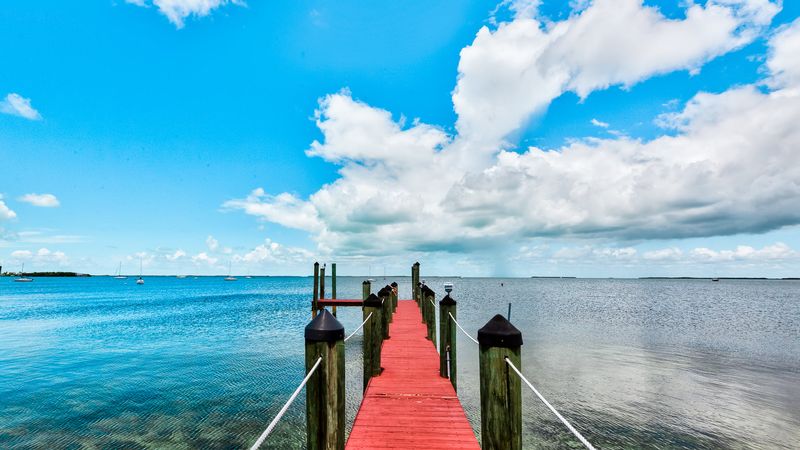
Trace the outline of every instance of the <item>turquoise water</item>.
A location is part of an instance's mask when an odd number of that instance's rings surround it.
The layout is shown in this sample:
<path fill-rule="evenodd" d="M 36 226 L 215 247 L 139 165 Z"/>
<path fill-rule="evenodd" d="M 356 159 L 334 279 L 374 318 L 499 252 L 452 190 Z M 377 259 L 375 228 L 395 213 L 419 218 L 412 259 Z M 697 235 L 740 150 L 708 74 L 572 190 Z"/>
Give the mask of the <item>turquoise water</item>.
<path fill-rule="evenodd" d="M 277 412 L 303 377 L 303 328 L 309 319 L 310 279 L 274 277 L 225 282 L 220 278 L 148 278 L 145 286 L 136 286 L 133 279 L 92 278 L 37 279 L 34 283 L 13 283 L 10 278 L 0 278 L 0 448 L 248 448 Z M 474 334 L 494 313 L 504 313 L 512 301 L 512 322 L 523 331 L 523 371 L 548 399 L 600 448 L 797 448 L 800 430 L 800 281 L 760 281 L 518 279 L 428 279 L 437 292 L 444 281 L 455 282 L 460 323 Z M 523 391 L 525 448 L 565 448 L 576 444 L 530 392 Z M 477 348 L 462 335 L 459 339 L 459 394 L 474 428 L 478 429 Z M 266 443 L 272 448 L 304 447 L 304 407 L 301 395 Z M 360 401 L 360 339 L 358 335 L 346 344 L 348 428 Z M 359 296 L 361 278 L 339 278 L 339 298 Z M 360 309 L 340 309 L 340 319 L 349 331 L 360 323 Z M 388 278 L 400 282 L 401 297 L 408 297 L 408 278 Z"/>

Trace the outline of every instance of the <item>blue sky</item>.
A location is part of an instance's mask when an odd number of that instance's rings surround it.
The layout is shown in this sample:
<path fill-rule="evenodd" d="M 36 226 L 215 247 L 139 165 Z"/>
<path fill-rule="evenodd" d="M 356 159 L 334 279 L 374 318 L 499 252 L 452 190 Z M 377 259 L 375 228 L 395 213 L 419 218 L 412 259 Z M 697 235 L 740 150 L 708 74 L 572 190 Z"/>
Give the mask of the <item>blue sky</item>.
<path fill-rule="evenodd" d="M 430 273 L 473 275 L 566 275 L 589 276 L 700 275 L 795 276 L 800 275 L 800 219 L 790 210 L 798 205 L 796 136 L 776 129 L 767 136 L 735 126 L 731 118 L 777 114 L 789 123 L 797 110 L 776 101 L 797 93 L 791 56 L 800 8 L 793 1 L 780 5 L 750 1 L 698 3 L 692 11 L 674 2 L 593 2 L 411 2 L 368 5 L 358 2 L 212 2 L 210 11 L 194 1 L 10 1 L 0 10 L 0 42 L 4 63 L 0 83 L 0 262 L 4 267 L 110 273 L 121 260 L 128 272 L 135 272 L 141 257 L 148 273 L 224 273 L 230 261 L 238 273 L 307 274 L 313 260 L 339 261 L 342 273 L 361 274 L 374 269 L 404 274 L 414 258 L 426 263 Z M 731 137 L 726 125 L 741 133 L 735 156 L 705 144 Z M 632 21 L 630 30 L 614 24 L 615 16 Z M 540 156 L 564 154 L 557 162 Z M 751 163 L 770 160 L 762 169 Z"/>

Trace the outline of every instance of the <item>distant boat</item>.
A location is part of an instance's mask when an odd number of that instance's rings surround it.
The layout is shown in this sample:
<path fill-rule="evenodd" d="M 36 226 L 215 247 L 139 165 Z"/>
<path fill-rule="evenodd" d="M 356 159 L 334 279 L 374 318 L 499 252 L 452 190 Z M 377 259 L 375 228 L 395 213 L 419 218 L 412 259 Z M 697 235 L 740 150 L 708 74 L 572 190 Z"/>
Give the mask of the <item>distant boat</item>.
<path fill-rule="evenodd" d="M 227 275 L 224 279 L 224 281 L 237 281 L 237 278 L 232 276 L 231 275 L 231 264 L 229 261 L 229 270 L 228 277 Z"/>
<path fill-rule="evenodd" d="M 719 280 L 719 278 L 715 277 L 710 280 L 713 282 L 718 282 Z"/>
<path fill-rule="evenodd" d="M 140 257 L 140 274 L 136 282 L 137 285 L 143 285 L 144 283 L 144 281 L 142 277 L 142 261 Z"/>
<path fill-rule="evenodd" d="M 185 275 L 176 275 L 176 278 L 180 279 L 184 279 L 188 277 Z"/>
<path fill-rule="evenodd" d="M 116 275 L 112 278 L 117 279 L 127 279 L 127 276 L 125 276 L 121 275 L 121 263 L 120 261 Z"/>
<path fill-rule="evenodd" d="M 17 278 L 13 280 L 16 282 L 32 282 L 33 280 L 32 278 L 26 277 L 24 275 L 24 264 L 23 262 L 22 267 L 22 268 L 19 275 L 21 275 Z"/>

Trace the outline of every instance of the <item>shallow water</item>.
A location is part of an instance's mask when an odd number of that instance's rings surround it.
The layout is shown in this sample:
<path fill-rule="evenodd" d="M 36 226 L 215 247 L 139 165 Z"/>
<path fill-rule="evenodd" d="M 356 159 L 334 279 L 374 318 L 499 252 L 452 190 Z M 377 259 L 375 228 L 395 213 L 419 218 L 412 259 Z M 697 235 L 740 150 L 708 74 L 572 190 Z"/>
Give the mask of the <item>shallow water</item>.
<path fill-rule="evenodd" d="M 253 443 L 303 377 L 303 328 L 309 319 L 310 279 L 285 277 L 242 279 L 233 283 L 217 278 L 148 278 L 145 286 L 136 286 L 133 279 L 92 278 L 37 279 L 34 283 L 13 283 L 10 278 L 0 278 L 0 448 L 243 448 Z M 523 373 L 597 448 L 797 448 L 800 432 L 800 281 L 616 280 L 550 279 L 428 279 L 437 292 L 444 281 L 454 281 L 460 323 L 474 334 L 494 313 L 505 313 L 512 302 L 512 321 L 523 333 Z M 577 443 L 525 387 L 523 394 L 525 448 L 577 448 Z M 459 394 L 475 430 L 479 428 L 477 349 L 466 337 L 459 336 Z M 275 449 L 304 447 L 304 395 L 300 396 L 266 443 Z M 346 343 L 348 428 L 360 401 L 360 335 Z M 341 277 L 338 281 L 339 298 L 358 296 L 362 279 Z M 359 308 L 340 309 L 340 319 L 349 331 L 361 323 Z M 409 278 L 398 278 L 402 297 L 408 297 Z"/>

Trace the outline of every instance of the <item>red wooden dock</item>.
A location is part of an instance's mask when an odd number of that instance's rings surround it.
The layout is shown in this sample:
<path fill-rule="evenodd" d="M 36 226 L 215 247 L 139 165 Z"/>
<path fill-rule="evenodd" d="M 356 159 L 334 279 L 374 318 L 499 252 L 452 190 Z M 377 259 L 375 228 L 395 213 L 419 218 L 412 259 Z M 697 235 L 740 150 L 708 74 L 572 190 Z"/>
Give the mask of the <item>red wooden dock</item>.
<path fill-rule="evenodd" d="M 429 449 L 434 448 L 481 449 L 459 400 L 449 380 L 439 376 L 439 357 L 433 343 L 426 339 L 426 329 L 417 306 L 413 300 L 400 300 L 390 328 L 390 338 L 384 342 L 381 353 L 383 372 L 370 381 L 346 445 L 348 450 L 367 449 Z"/>

